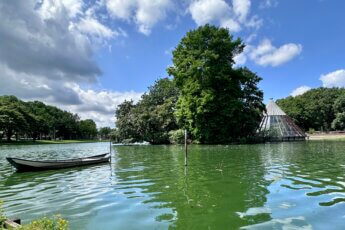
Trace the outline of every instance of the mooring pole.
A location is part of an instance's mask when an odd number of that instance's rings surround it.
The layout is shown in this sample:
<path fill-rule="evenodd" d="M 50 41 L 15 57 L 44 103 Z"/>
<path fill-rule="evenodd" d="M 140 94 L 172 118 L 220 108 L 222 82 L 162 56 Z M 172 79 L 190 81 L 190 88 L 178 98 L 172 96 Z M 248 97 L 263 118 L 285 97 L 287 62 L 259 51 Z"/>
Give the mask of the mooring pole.
<path fill-rule="evenodd" d="M 185 132 L 185 166 L 187 166 L 187 159 L 188 155 L 187 148 L 187 131 L 186 128 L 184 134 Z"/>

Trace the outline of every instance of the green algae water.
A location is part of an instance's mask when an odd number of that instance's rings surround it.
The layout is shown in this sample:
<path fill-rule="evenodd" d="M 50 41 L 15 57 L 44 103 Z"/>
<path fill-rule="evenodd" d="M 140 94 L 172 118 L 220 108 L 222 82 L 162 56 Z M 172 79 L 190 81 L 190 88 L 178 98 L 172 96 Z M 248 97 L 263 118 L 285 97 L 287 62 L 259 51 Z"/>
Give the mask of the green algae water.
<path fill-rule="evenodd" d="M 21 218 L 25 223 L 33 219 L 49 215 L 60 214 L 70 222 L 70 229 L 242 229 L 344 229 L 345 223 L 345 142 L 305 142 L 250 145 L 189 146 L 189 166 L 184 168 L 184 157 L 183 146 L 113 146 L 111 163 L 87 167 L 43 172 L 16 173 L 6 161 L 5 156 L 12 156 L 42 159 L 58 159 L 100 154 L 108 151 L 109 144 L 105 143 L 23 146 L 0 146 L 0 200 L 5 201 L 5 210 L 8 216 Z"/>

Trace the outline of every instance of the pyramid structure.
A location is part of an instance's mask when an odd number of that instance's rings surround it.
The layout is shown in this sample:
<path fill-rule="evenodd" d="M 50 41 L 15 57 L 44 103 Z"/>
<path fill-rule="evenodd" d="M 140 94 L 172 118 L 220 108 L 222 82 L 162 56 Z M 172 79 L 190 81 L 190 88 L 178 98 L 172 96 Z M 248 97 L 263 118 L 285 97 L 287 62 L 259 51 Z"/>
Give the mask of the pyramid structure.
<path fill-rule="evenodd" d="M 272 100 L 270 100 L 266 107 L 266 112 L 260 124 L 258 131 L 259 134 L 267 139 L 272 140 L 282 141 L 305 140 L 306 136 L 305 132 L 295 124 L 291 118 L 285 114 L 285 112 Z"/>

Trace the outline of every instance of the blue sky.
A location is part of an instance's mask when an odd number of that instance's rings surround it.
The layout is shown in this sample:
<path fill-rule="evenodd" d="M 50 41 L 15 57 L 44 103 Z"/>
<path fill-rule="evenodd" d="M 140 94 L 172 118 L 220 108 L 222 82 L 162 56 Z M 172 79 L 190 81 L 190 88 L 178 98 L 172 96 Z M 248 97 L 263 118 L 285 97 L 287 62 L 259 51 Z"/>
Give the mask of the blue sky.
<path fill-rule="evenodd" d="M 314 87 L 345 87 L 345 26 L 344 1 L 326 0 L 303 1 L 299 0 L 119 0 L 26 0 L 0 1 L 0 85 L 0 95 L 11 94 L 25 100 L 39 100 L 79 114 L 83 119 L 90 118 L 95 120 L 99 126 L 114 126 L 114 108 L 125 99 L 137 100 L 157 78 L 167 76 L 166 67 L 171 64 L 171 52 L 186 32 L 206 23 L 227 28 L 235 38 L 240 37 L 247 46 L 244 52 L 236 58 L 237 66 L 246 66 L 263 78 L 259 86 L 264 91 L 265 103 L 271 97 L 277 99 L 291 95 L 296 96 Z"/>

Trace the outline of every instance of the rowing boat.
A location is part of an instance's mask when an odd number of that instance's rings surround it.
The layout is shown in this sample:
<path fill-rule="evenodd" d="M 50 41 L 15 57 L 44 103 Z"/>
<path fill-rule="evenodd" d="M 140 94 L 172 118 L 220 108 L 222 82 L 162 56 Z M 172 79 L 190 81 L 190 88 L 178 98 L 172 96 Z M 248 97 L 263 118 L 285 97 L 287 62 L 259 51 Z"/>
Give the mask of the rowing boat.
<path fill-rule="evenodd" d="M 60 169 L 74 167 L 89 165 L 97 164 L 102 163 L 109 162 L 110 156 L 109 152 L 104 154 L 98 155 L 81 158 L 70 159 L 64 160 L 51 160 L 39 161 L 8 157 L 6 158 L 9 163 L 17 169 L 17 171 L 35 171 L 55 169 Z"/>

